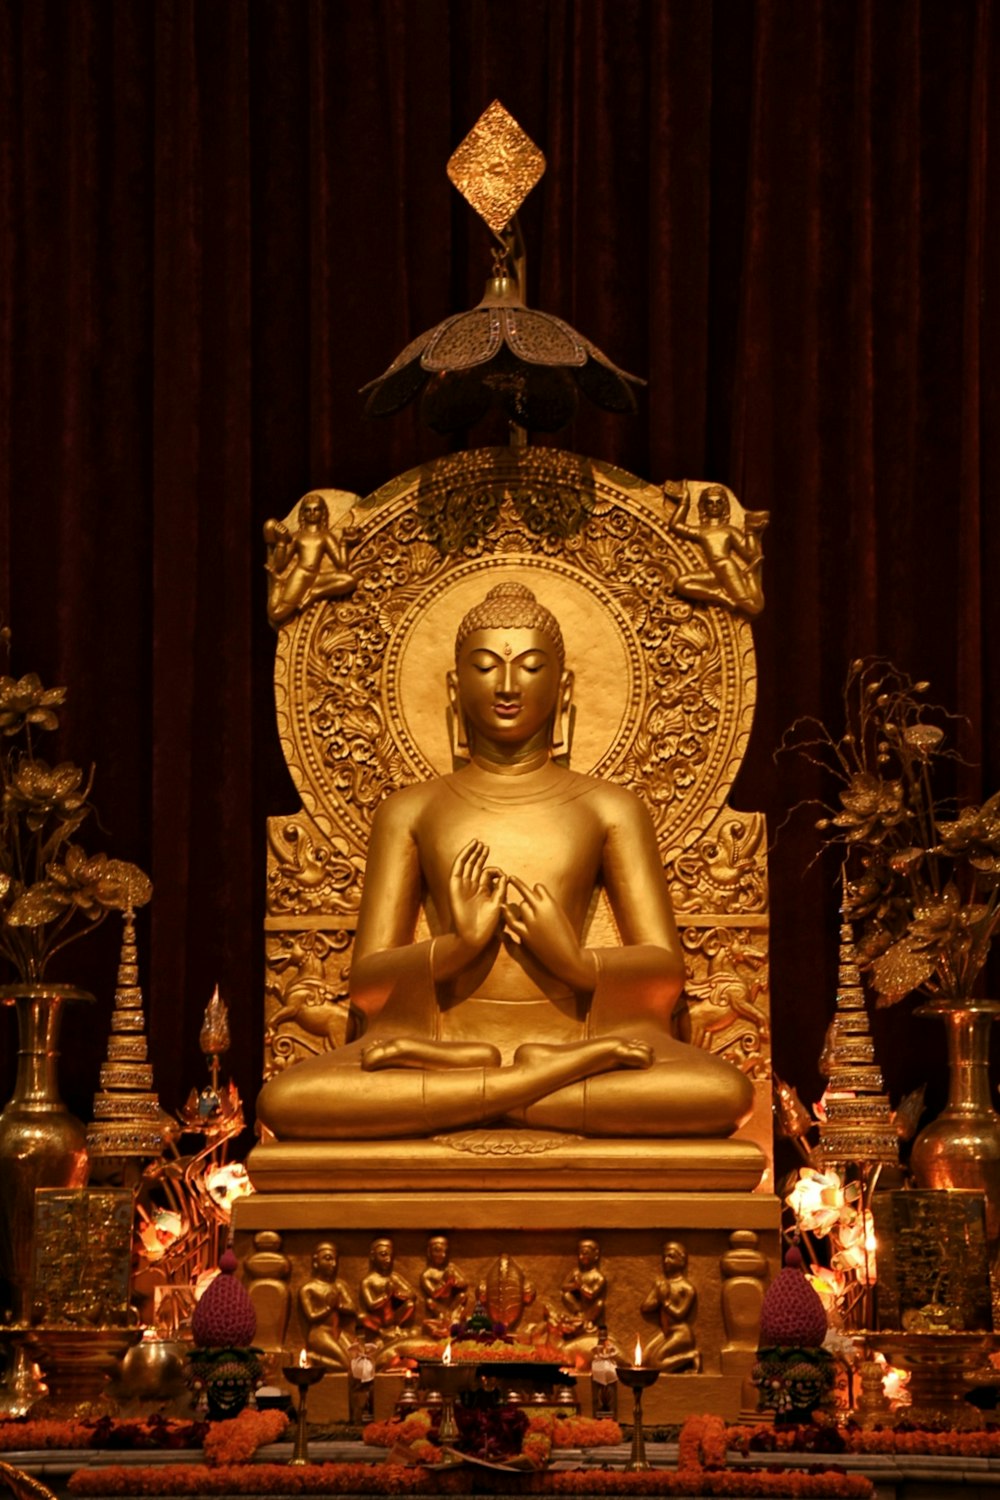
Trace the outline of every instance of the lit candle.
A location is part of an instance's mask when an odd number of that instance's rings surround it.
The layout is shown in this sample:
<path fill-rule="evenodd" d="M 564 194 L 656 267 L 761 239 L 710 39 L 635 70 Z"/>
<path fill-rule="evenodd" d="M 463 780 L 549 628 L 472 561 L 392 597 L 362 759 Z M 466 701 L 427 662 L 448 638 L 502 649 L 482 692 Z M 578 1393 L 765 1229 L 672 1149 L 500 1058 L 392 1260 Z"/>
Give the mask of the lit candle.
<path fill-rule="evenodd" d="M 639 1337 L 637 1335 L 634 1352 L 634 1368 L 641 1368 L 643 1363 L 643 1353 Z"/>
<path fill-rule="evenodd" d="M 442 1363 L 446 1365 L 450 1365 L 452 1361 L 451 1342 L 449 1337 L 442 1355 Z"/>
<path fill-rule="evenodd" d="M 310 1367 L 310 1360 L 306 1349 L 303 1347 L 300 1351 L 298 1358 L 298 1363 L 299 1367 L 304 1369 Z"/>

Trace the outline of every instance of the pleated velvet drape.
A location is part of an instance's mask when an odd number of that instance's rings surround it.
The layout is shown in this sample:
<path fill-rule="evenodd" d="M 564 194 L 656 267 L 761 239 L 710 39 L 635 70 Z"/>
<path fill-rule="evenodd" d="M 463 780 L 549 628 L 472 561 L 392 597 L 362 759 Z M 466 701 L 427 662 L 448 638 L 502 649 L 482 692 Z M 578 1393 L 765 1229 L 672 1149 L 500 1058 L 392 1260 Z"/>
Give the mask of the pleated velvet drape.
<path fill-rule="evenodd" d="M 728 482 L 750 509 L 768 509 L 765 613 L 757 623 L 760 709 L 736 800 L 778 822 L 815 784 L 771 758 L 784 726 L 804 712 L 838 719 L 840 682 L 852 656 L 885 652 L 962 715 L 960 791 L 973 798 L 1000 785 L 1000 89 L 1000 18 L 991 0 L 150 0 L 1 0 L 0 30 L 0 617 L 14 628 L 14 667 L 70 687 L 61 755 L 95 764 L 101 825 L 87 839 L 151 870 L 157 894 L 139 929 L 158 1089 L 171 1109 L 204 1074 L 196 1041 L 203 1007 L 217 979 L 232 1007 L 232 1071 L 251 1101 L 261 1064 L 264 817 L 294 808 L 273 725 L 260 524 L 316 484 L 365 492 L 445 446 L 407 413 L 379 425 L 363 420 L 357 393 L 418 332 L 478 299 L 488 266 L 488 236 L 445 179 L 446 158 L 489 101 L 498 96 L 547 153 L 548 172 L 524 210 L 530 301 L 568 319 L 622 366 L 650 381 L 636 419 L 586 412 L 556 441 L 654 478 L 709 477 Z M 816 1095 L 815 1055 L 834 999 L 837 891 L 832 869 L 808 866 L 816 840 L 808 816 L 780 834 L 772 859 L 774 1052 L 779 1071 Z M 68 1023 L 67 1096 L 86 1115 L 104 1045 L 117 945 L 111 931 L 67 953 L 63 974 L 98 989 L 100 1011 Z M 895 1093 L 939 1067 L 940 1037 L 905 1006 L 877 1020 L 880 1047 Z"/>

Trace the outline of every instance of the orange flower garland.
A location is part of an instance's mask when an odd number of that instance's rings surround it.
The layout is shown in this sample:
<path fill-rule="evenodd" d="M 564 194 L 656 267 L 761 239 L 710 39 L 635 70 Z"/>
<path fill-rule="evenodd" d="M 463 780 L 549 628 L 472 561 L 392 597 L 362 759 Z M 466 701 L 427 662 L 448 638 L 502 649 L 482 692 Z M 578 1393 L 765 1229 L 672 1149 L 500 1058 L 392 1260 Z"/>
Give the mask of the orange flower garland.
<path fill-rule="evenodd" d="M 0 1422 L 0 1452 L 40 1450 L 87 1447 L 93 1434 L 93 1425 L 80 1421 L 33 1420 L 21 1421 Z"/>
<path fill-rule="evenodd" d="M 70 1493 L 78 1497 L 131 1495 L 198 1496 L 221 1495 L 450 1495 L 470 1493 L 469 1474 L 460 1470 L 430 1472 L 427 1468 L 392 1465 L 338 1464 L 308 1464 L 294 1469 L 282 1463 L 225 1466 L 175 1465 L 157 1468 L 96 1468 L 77 1471 L 69 1481 Z M 869 1500 L 875 1490 L 863 1477 L 824 1472 L 814 1473 L 743 1471 L 657 1471 L 635 1474 L 620 1471 L 592 1470 L 572 1472 L 529 1472 L 517 1478 L 518 1490 L 530 1495 L 770 1496 L 809 1500 L 813 1497 L 830 1497 L 834 1500 Z M 510 1494 L 511 1474 L 483 1470 L 475 1475 L 476 1492 Z"/>
<path fill-rule="evenodd" d="M 557 1448 L 588 1448 L 619 1445 L 623 1440 L 622 1431 L 618 1421 L 608 1418 L 591 1418 L 580 1416 L 565 1416 L 555 1415 L 553 1429 L 553 1446 Z"/>
<path fill-rule="evenodd" d="M 884 1429 L 864 1430 L 848 1427 L 836 1429 L 837 1451 L 858 1455 L 864 1454 L 994 1458 L 1000 1457 L 1000 1428 L 966 1431 L 933 1431 L 921 1429 Z M 726 1427 L 725 1434 L 728 1447 L 746 1456 L 755 1450 L 791 1454 L 815 1447 L 810 1441 L 818 1430 L 812 1427 L 792 1427 L 782 1430 L 767 1425 Z"/>
<path fill-rule="evenodd" d="M 431 1417 L 424 1408 L 400 1418 L 366 1424 L 362 1434 L 365 1444 L 393 1449 L 400 1445 L 410 1449 L 421 1462 L 435 1462 L 439 1454 L 434 1444 L 428 1441 L 431 1428 Z M 612 1419 L 596 1419 L 577 1416 L 556 1415 L 551 1421 L 551 1445 L 556 1448 L 588 1448 L 617 1445 L 623 1441 L 620 1425 Z"/>
<path fill-rule="evenodd" d="M 143 1419 L 37 1419 L 0 1421 L 0 1452 L 71 1449 L 93 1447 L 200 1448 L 209 1425 L 205 1422 L 156 1416 Z"/>
<path fill-rule="evenodd" d="M 551 1416 L 545 1413 L 533 1413 L 529 1418 L 528 1429 L 522 1440 L 520 1456 L 531 1464 L 532 1468 L 538 1470 L 544 1469 L 548 1462 L 552 1451 L 554 1422 Z"/>
<path fill-rule="evenodd" d="M 699 1468 L 722 1468 L 725 1464 L 728 1448 L 726 1425 L 722 1418 L 710 1415 L 691 1417 L 683 1425 L 678 1442 L 678 1469 Z"/>
<path fill-rule="evenodd" d="M 231 1465 L 249 1461 L 260 1447 L 280 1440 L 288 1426 L 288 1417 L 284 1412 L 272 1410 L 266 1411 L 245 1410 L 234 1418 L 212 1424 L 204 1440 L 204 1454 L 206 1463 L 212 1465 Z"/>

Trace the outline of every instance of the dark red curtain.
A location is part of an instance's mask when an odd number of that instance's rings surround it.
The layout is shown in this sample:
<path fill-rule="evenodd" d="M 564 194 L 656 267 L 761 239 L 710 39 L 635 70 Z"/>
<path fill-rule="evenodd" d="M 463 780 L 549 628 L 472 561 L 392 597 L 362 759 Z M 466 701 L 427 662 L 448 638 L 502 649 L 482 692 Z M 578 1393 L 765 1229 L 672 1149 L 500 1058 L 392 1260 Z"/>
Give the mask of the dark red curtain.
<path fill-rule="evenodd" d="M 840 680 L 853 655 L 886 652 L 963 715 L 964 793 L 973 798 L 1000 785 L 1000 291 L 1000 90 L 1000 23 L 988 0 L 214 0 L 2 0 L 0 19 L 0 613 L 14 628 L 14 666 L 71 688 L 61 754 L 96 763 L 102 846 L 151 870 L 157 893 L 139 928 L 158 1087 L 168 1108 L 204 1076 L 196 1042 L 203 1007 L 217 979 L 233 1010 L 232 1070 L 248 1101 L 260 1080 L 264 817 L 295 806 L 273 729 L 260 528 L 313 484 L 367 491 L 443 447 L 407 413 L 380 425 L 364 422 L 357 393 L 413 335 L 478 299 L 488 266 L 487 234 L 445 180 L 445 159 L 490 100 L 499 97 L 547 153 L 548 172 L 524 211 L 531 301 L 565 317 L 650 386 L 635 420 L 588 412 L 557 440 L 655 479 L 710 476 L 730 483 L 750 509 L 769 509 L 766 612 L 757 625 L 761 704 L 738 799 L 778 822 L 810 785 L 771 758 L 784 726 L 804 712 L 837 717 Z M 815 838 L 808 818 L 781 834 L 772 858 L 774 1051 L 779 1071 L 815 1095 L 815 1057 L 834 998 L 837 918 L 834 872 L 809 865 Z M 117 945 L 110 933 L 67 954 L 66 974 L 98 990 L 99 1013 L 68 1023 L 67 1095 L 86 1115 L 105 1041 Z M 941 1039 L 905 1005 L 877 1021 L 881 1052 L 896 1094 L 937 1067 Z"/>

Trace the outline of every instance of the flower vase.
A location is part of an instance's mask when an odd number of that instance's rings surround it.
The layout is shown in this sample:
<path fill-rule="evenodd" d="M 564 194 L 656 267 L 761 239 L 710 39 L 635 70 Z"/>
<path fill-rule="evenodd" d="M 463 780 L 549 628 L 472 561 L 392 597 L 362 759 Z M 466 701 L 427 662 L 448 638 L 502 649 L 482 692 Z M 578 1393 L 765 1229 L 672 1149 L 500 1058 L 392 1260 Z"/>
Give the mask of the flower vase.
<path fill-rule="evenodd" d="M 4 1284 L 0 1313 L 17 1326 L 30 1322 L 30 1296 L 35 1188 L 85 1186 L 89 1169 L 84 1127 L 67 1109 L 60 1096 L 58 1078 L 58 1042 L 64 1002 L 94 999 L 89 993 L 64 985 L 39 983 L 0 986 L 0 1003 L 15 1005 L 18 1027 L 17 1071 L 14 1092 L 0 1116 L 0 1275 Z"/>
<path fill-rule="evenodd" d="M 988 1066 L 990 1027 L 1000 1012 L 1000 1002 L 974 999 L 961 1000 L 939 999 L 921 1005 L 914 1014 L 943 1019 L 947 1033 L 949 1072 L 949 1095 L 945 1108 L 915 1139 L 910 1164 L 919 1187 L 941 1189 L 972 1189 L 985 1193 L 987 1237 L 995 1251 L 1000 1240 L 1000 1115 L 992 1108 Z"/>

